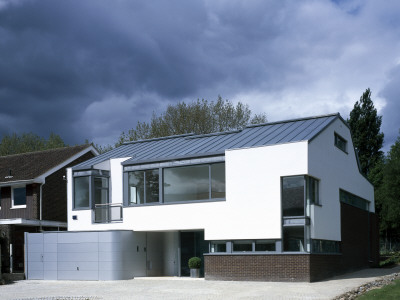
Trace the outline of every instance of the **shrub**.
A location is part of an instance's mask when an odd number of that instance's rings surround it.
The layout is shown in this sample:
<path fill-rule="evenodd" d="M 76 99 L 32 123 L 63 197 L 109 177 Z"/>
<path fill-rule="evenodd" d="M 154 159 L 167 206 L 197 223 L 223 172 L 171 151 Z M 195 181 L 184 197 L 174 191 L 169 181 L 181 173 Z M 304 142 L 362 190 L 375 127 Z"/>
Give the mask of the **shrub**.
<path fill-rule="evenodd" d="M 201 265 L 201 259 L 198 257 L 193 257 L 189 259 L 188 264 L 189 268 L 192 269 L 199 269 Z"/>

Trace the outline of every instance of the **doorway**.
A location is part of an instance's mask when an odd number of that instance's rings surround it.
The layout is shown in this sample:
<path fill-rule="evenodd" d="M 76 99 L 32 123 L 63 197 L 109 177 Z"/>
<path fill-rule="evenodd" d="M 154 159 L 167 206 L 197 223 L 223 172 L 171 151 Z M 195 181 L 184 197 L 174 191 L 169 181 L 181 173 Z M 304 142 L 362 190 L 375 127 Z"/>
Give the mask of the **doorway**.
<path fill-rule="evenodd" d="M 204 276 L 204 258 L 203 254 L 209 252 L 209 246 L 208 242 L 204 240 L 204 231 L 192 231 L 188 232 L 180 232 L 180 237 L 181 259 L 181 276 L 190 276 L 190 270 L 188 266 L 188 260 L 192 257 L 196 256 L 202 259 L 200 272 L 201 276 Z"/>

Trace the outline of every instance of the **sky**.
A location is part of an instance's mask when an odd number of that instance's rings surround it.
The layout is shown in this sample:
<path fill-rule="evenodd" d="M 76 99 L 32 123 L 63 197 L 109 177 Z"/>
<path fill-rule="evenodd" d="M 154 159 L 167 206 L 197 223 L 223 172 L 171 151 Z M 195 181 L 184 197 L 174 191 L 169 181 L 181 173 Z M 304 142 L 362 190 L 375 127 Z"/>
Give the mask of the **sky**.
<path fill-rule="evenodd" d="M 400 0 L 359 0 L 339 1 L 317 0 L 283 1 L 154 0 L 150 1 L 122 0 L 0 0 L 0 135 L 31 132 L 47 138 L 51 132 L 58 134 L 69 144 L 80 144 L 87 140 L 100 145 L 114 144 L 122 132 L 135 127 L 138 121 L 149 121 L 153 112 L 160 115 L 168 105 L 181 101 L 190 102 L 199 99 L 216 100 L 219 95 L 235 103 L 239 101 L 248 105 L 254 113 L 266 113 L 269 122 L 338 112 L 346 120 L 355 103 L 367 88 L 371 89 L 373 102 L 383 120 L 381 128 L 385 135 L 384 149 L 388 150 L 399 134 L 400 122 Z"/>

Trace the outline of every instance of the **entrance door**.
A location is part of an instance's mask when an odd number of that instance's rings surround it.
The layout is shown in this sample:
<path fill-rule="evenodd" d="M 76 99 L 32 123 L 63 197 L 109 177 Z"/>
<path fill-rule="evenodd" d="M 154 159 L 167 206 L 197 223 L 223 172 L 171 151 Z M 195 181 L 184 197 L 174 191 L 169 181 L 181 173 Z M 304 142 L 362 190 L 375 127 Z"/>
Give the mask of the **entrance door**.
<path fill-rule="evenodd" d="M 202 262 L 200 272 L 202 277 L 204 274 L 204 259 L 203 254 L 209 252 L 208 246 L 208 242 L 204 240 L 204 231 L 197 231 L 193 232 L 180 232 L 181 254 L 181 276 L 190 276 L 190 270 L 188 266 L 188 260 L 192 257 L 196 256 L 201 258 Z"/>

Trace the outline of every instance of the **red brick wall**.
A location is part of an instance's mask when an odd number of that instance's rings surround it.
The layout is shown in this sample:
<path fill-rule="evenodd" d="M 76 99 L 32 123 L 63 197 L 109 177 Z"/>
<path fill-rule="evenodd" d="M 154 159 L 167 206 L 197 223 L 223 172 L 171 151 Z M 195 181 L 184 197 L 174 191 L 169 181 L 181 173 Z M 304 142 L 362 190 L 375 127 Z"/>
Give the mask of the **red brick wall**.
<path fill-rule="evenodd" d="M 212 255 L 204 255 L 205 273 L 205 279 L 218 280 L 237 280 L 260 281 L 310 281 L 310 255 L 306 254 L 290 255 L 286 254 L 258 255 Z"/>

